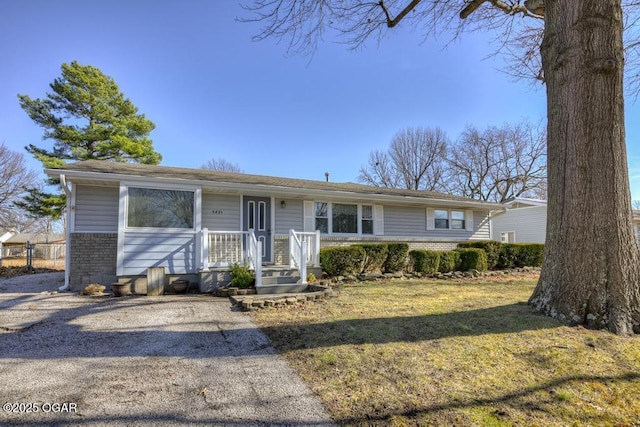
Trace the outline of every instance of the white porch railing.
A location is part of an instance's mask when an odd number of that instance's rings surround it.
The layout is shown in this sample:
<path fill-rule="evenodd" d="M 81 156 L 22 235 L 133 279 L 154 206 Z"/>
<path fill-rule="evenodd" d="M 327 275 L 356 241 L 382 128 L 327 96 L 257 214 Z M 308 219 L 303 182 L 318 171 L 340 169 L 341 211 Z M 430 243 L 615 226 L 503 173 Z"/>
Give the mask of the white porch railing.
<path fill-rule="evenodd" d="M 316 267 L 319 267 L 320 232 L 297 232 L 291 228 L 289 235 L 289 260 L 290 268 L 294 268 L 298 269 L 303 284 L 307 284 L 307 265 L 311 264 Z"/>
<path fill-rule="evenodd" d="M 245 231 L 210 231 L 206 228 L 202 230 L 202 269 L 206 270 L 210 267 L 229 267 L 234 264 L 244 265 L 244 263 L 255 272 L 257 286 L 262 285 L 262 250 L 261 243 L 256 238 L 253 230 Z"/>

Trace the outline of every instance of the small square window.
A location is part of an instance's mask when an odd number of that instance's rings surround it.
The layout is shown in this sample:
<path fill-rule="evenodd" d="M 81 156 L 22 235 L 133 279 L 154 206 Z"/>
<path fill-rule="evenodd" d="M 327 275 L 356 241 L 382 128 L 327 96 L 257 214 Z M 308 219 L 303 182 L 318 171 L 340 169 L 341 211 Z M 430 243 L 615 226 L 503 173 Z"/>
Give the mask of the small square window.
<path fill-rule="evenodd" d="M 451 211 L 451 228 L 453 229 L 464 230 L 465 228 L 465 213 L 461 211 Z"/>
<path fill-rule="evenodd" d="M 449 220 L 448 211 L 446 210 L 435 210 L 434 213 L 434 225 L 436 229 L 448 229 L 449 227 Z"/>

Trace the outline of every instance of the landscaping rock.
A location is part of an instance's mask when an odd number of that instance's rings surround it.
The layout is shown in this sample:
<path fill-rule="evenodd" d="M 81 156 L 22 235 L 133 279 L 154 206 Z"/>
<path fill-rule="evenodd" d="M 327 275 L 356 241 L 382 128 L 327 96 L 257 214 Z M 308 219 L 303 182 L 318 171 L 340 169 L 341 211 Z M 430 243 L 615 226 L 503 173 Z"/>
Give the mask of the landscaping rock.
<path fill-rule="evenodd" d="M 91 295 L 89 296 L 103 295 L 103 291 L 107 288 L 105 286 L 97 283 L 94 283 L 87 285 L 84 290 L 79 294 L 84 295 Z"/>

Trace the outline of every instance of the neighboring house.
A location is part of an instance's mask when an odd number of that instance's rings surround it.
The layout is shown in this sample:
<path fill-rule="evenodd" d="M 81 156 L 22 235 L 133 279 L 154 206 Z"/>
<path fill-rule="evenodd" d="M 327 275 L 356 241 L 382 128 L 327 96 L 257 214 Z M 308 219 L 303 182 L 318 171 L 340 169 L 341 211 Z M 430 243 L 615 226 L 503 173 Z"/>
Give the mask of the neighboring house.
<path fill-rule="evenodd" d="M 517 198 L 505 203 L 506 210 L 493 214 L 491 220 L 491 231 L 492 239 L 507 243 L 544 243 L 546 236 L 547 206 L 547 201 L 543 200 L 523 198 Z M 637 241 L 640 242 L 640 210 L 633 210 L 633 221 L 634 233 Z"/>
<path fill-rule="evenodd" d="M 3 248 L 4 243 L 7 241 L 16 234 L 18 232 L 14 229 L 10 229 L 12 230 L 7 231 L 0 235 L 0 266 L 2 266 L 2 260 L 4 251 Z"/>
<path fill-rule="evenodd" d="M 36 252 L 34 256 L 48 259 L 54 257 L 54 250 L 50 247 L 54 244 L 64 244 L 65 240 L 65 234 L 23 233 L 10 232 L 0 237 L 0 258 L 21 257 L 26 257 L 27 244 L 34 244 Z M 8 238 L 4 239 L 6 235 Z"/>
<path fill-rule="evenodd" d="M 66 283 L 76 292 L 92 281 L 105 284 L 132 277 L 137 292 L 139 283 L 143 283 L 150 267 L 164 267 L 168 283 L 179 278 L 198 283 L 201 291 L 208 293 L 227 280 L 230 264 L 246 262 L 256 270 L 256 281 L 260 292 L 282 291 L 282 287 L 270 289 L 261 277 L 271 275 L 276 269 L 297 270 L 301 282 L 306 284 L 306 265 L 319 267 L 319 247 L 371 242 L 407 242 L 410 247 L 445 250 L 454 248 L 459 241 L 474 239 L 486 240 L 491 239 L 489 217 L 491 210 L 502 209 L 501 205 L 431 192 L 381 188 L 355 184 L 282 178 L 194 169 L 96 161 L 92 160 L 46 169 L 48 176 L 60 178 L 67 195 L 67 251 Z"/>
<path fill-rule="evenodd" d="M 542 200 L 525 198 L 516 198 L 505 203 L 506 210 L 493 214 L 491 220 L 491 239 L 506 243 L 544 243 L 546 235 L 547 203 L 546 200 Z"/>

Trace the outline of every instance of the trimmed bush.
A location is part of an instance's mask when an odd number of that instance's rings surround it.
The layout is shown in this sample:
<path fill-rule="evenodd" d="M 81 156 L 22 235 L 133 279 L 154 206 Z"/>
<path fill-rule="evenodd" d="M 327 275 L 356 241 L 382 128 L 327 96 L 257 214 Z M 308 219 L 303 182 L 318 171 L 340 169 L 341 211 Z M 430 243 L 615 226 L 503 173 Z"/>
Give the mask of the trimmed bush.
<path fill-rule="evenodd" d="M 460 256 L 460 270 L 465 271 L 474 269 L 479 271 L 483 271 L 487 270 L 487 255 L 483 249 L 473 248 L 466 249 L 458 249 Z"/>
<path fill-rule="evenodd" d="M 435 274 L 438 270 L 440 258 L 440 252 L 435 251 L 421 250 L 413 250 L 409 252 L 409 256 L 411 261 L 411 265 L 414 272 L 426 274 Z"/>
<path fill-rule="evenodd" d="M 388 253 L 388 244 L 359 244 L 357 245 L 351 245 L 361 247 L 365 253 L 362 265 L 362 273 L 369 272 L 378 272 L 382 270 L 384 262 L 386 261 Z"/>
<path fill-rule="evenodd" d="M 527 266 L 536 267 L 540 266 L 542 263 L 544 248 L 544 244 L 531 243 L 523 244 L 509 243 L 507 244 L 502 244 L 498 266 L 500 268 L 519 268 Z"/>
<path fill-rule="evenodd" d="M 508 269 L 516 267 L 518 262 L 519 254 L 519 245 L 515 244 L 508 243 L 506 244 L 502 244 L 501 247 L 499 259 L 497 266 L 497 268 L 502 269 Z"/>
<path fill-rule="evenodd" d="M 519 255 L 519 259 L 520 263 L 519 267 L 523 267 L 527 266 L 532 267 L 538 267 L 542 265 L 544 250 L 544 244 L 536 243 L 528 243 L 524 244 L 520 244 Z"/>
<path fill-rule="evenodd" d="M 387 257 L 383 265 L 383 271 L 389 273 L 393 273 L 402 271 L 405 269 L 407 262 L 409 249 L 409 245 L 406 243 L 387 243 L 388 251 Z"/>
<path fill-rule="evenodd" d="M 450 272 L 455 271 L 459 268 L 460 264 L 460 255 L 458 251 L 445 251 L 440 253 L 440 257 L 438 271 L 442 273 L 446 273 Z"/>
<path fill-rule="evenodd" d="M 332 277 L 349 274 L 357 273 L 362 271 L 362 267 L 365 256 L 365 250 L 360 246 L 353 246 L 343 247 L 329 247 L 320 249 L 320 262 L 323 269 L 326 274 Z"/>
<path fill-rule="evenodd" d="M 488 269 L 493 269 L 500 268 L 499 266 L 500 256 L 503 244 L 501 242 L 490 240 L 485 241 L 472 241 L 460 242 L 456 247 L 465 249 L 468 248 L 477 248 L 482 249 L 485 251 L 487 258 L 487 265 Z"/>

